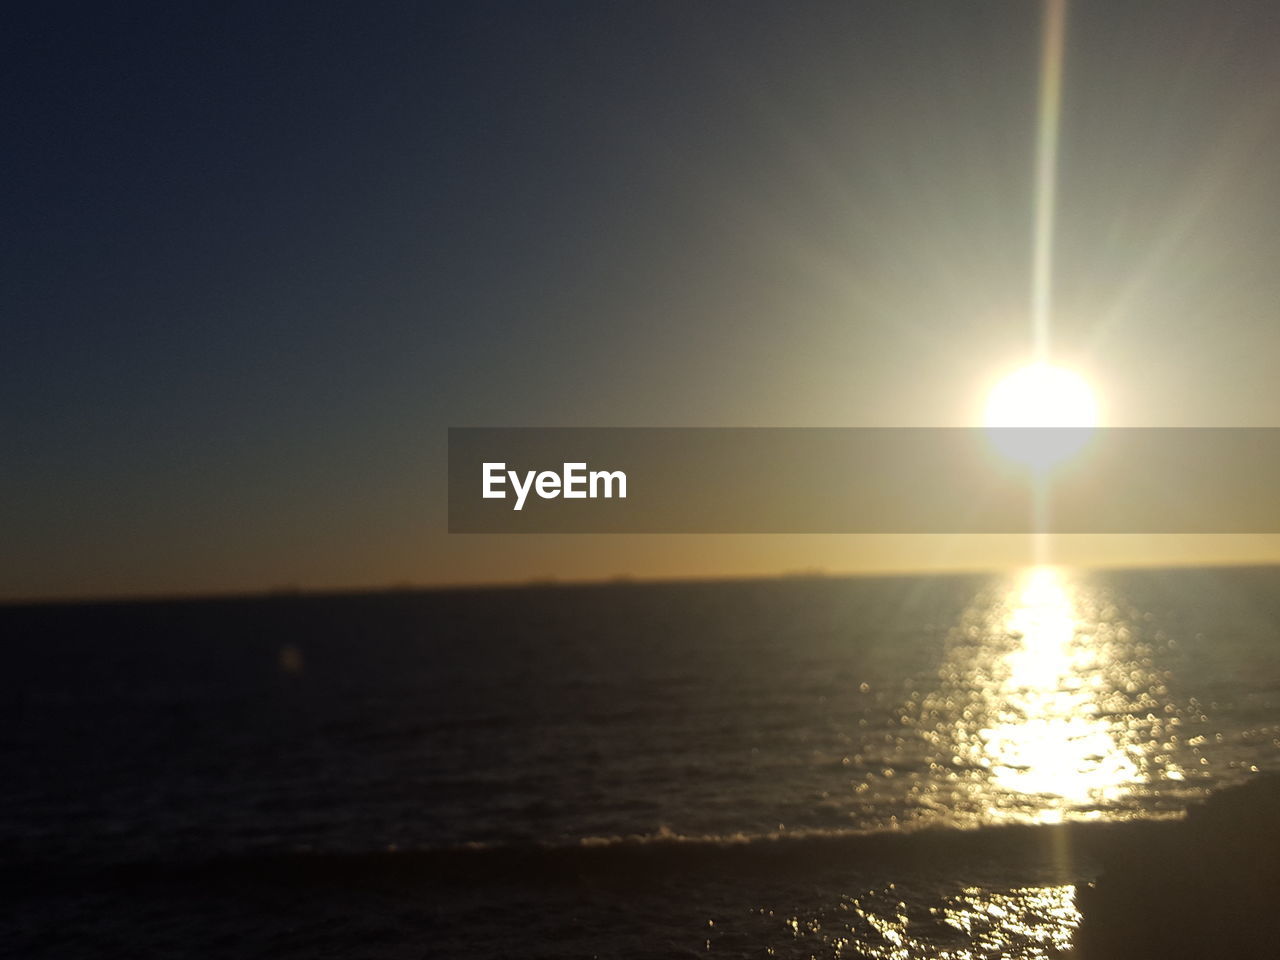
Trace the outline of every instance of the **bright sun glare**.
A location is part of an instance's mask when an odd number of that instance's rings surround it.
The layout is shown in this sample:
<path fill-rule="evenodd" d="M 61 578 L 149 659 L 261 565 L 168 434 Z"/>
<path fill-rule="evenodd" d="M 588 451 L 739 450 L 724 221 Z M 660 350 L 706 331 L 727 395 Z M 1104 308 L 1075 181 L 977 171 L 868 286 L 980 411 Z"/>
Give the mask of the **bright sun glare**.
<path fill-rule="evenodd" d="M 1042 363 L 1037 363 L 1023 367 L 1000 380 L 988 395 L 984 420 L 986 426 L 998 428 L 1068 427 L 1089 428 L 1096 426 L 1098 419 L 1097 404 L 1092 390 L 1082 377 L 1070 370 Z"/>
<path fill-rule="evenodd" d="M 988 394 L 984 415 L 984 425 L 988 428 L 995 446 L 1005 455 L 1036 469 L 1046 469 L 1081 449 L 1099 420 L 1098 405 L 1093 391 L 1082 377 L 1070 370 L 1043 363 L 1035 363 L 1019 369 L 1000 380 Z M 1057 428 L 1048 431 L 1039 428 Z"/>

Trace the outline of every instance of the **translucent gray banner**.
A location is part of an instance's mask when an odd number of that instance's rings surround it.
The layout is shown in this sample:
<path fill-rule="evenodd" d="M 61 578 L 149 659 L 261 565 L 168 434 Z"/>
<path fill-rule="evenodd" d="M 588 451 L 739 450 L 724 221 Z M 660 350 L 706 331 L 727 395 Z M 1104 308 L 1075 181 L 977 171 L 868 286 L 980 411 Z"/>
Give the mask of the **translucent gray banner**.
<path fill-rule="evenodd" d="M 449 430 L 449 531 L 457 533 L 1280 533 L 1280 428 L 959 429 L 955 428 L 457 428 Z"/>

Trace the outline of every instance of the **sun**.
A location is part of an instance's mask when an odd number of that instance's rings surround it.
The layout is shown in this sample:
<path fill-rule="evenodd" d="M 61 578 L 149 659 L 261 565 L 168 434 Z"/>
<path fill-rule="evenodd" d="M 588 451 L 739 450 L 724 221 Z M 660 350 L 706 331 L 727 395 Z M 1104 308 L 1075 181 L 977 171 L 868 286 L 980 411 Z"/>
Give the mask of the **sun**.
<path fill-rule="evenodd" d="M 1080 375 L 1068 369 L 1044 363 L 1033 363 L 1012 372 L 996 383 L 988 395 L 984 413 L 984 423 L 996 447 L 1007 456 L 1034 468 L 1042 469 L 1053 465 L 1082 448 L 1099 422 L 1099 407 L 1094 391 Z"/>
<path fill-rule="evenodd" d="M 1021 368 L 1001 379 L 989 393 L 985 409 L 984 423 L 988 427 L 1030 428 L 1057 427 L 1092 428 L 1098 424 L 1098 407 L 1093 390 L 1079 374 L 1064 368 L 1042 363 L 1035 363 Z"/>

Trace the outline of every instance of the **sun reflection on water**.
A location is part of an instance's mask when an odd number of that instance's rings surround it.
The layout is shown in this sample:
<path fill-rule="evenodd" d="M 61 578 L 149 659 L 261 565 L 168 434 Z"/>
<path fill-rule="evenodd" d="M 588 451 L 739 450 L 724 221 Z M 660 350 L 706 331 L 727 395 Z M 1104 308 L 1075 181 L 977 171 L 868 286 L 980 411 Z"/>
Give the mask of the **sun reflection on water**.
<path fill-rule="evenodd" d="M 1137 764 L 1118 743 L 1096 700 L 1097 669 L 1100 649 L 1089 644 L 1090 635 L 1079 629 L 1075 602 L 1068 584 L 1053 568 L 1032 569 L 1022 584 L 1005 625 L 1008 636 L 1018 643 L 997 666 L 998 685 L 992 693 L 991 725 L 978 731 L 995 787 L 1044 798 L 1048 804 L 1036 819 L 1061 819 L 1061 806 L 1116 798 L 1142 778 Z"/>
<path fill-rule="evenodd" d="M 1117 818 L 1149 812 L 1153 783 L 1181 780 L 1185 773 L 1182 707 L 1169 696 L 1170 672 L 1160 668 L 1148 625 L 1134 626 L 1132 610 L 1122 611 L 1088 579 L 1052 567 L 1028 570 L 1008 590 L 978 596 L 962 622 L 951 631 L 935 687 L 904 706 L 904 723 L 916 728 L 930 775 L 918 795 L 921 806 L 954 821 L 976 824 L 1010 820 L 1043 823 L 1072 819 Z M 906 741 L 899 749 L 904 760 L 911 758 Z"/>
<path fill-rule="evenodd" d="M 985 960 L 996 957 L 1053 958 L 1070 949 L 1073 934 L 1080 921 L 1074 883 L 993 889 L 980 886 L 969 886 L 943 894 L 891 884 L 842 897 L 837 909 L 827 909 L 817 913 L 783 916 L 783 935 L 808 947 L 799 953 L 767 947 L 767 955 L 815 956 L 814 947 L 821 943 L 827 948 L 821 955 L 852 956 L 885 960 L 908 960 L 919 957 L 934 957 L 940 960 Z"/>

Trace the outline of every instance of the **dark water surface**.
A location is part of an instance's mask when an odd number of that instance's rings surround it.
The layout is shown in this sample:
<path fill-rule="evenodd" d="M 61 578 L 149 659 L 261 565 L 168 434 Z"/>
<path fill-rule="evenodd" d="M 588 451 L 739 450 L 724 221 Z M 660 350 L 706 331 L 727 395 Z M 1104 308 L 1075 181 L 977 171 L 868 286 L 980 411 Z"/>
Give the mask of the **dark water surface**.
<path fill-rule="evenodd" d="M 0 838 L 8 897 L 20 907 L 0 930 L 20 955 L 451 956 L 1043 956 L 1071 942 L 1077 886 L 1092 875 L 1092 849 L 1125 824 L 1173 816 L 1214 790 L 1280 767 L 1280 569 L 1097 573 L 1039 570 L 1014 575 L 599 586 L 0 609 L 4 651 Z"/>

